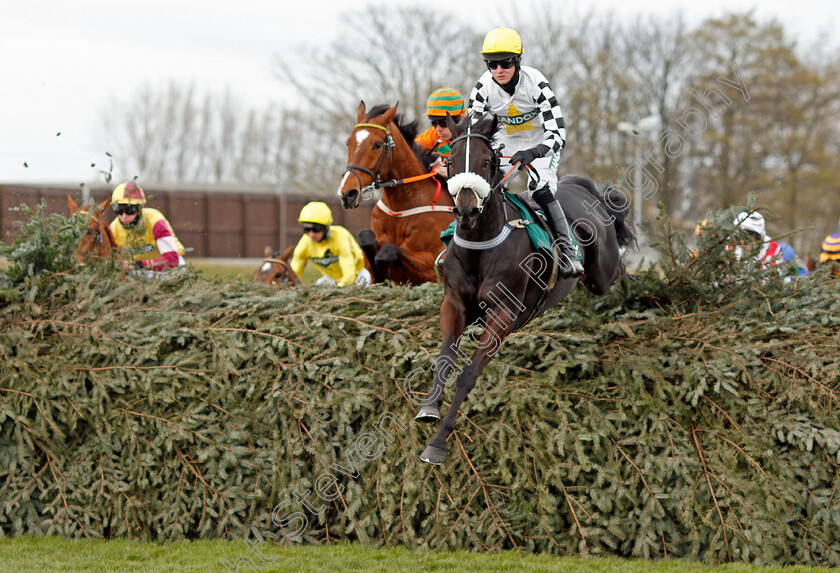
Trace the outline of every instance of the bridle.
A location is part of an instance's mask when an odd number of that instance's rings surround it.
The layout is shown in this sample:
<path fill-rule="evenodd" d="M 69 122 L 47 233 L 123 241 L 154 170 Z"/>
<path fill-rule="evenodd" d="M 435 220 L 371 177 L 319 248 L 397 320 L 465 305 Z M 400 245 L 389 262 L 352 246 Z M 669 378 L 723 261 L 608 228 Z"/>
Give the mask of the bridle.
<path fill-rule="evenodd" d="M 366 198 L 365 195 L 372 196 L 374 190 L 386 185 L 380 181 L 380 176 L 384 168 L 386 159 L 389 166 L 394 156 L 395 142 L 388 128 L 374 123 L 359 123 L 354 126 L 353 131 L 359 128 L 374 128 L 385 132 L 385 137 L 380 154 L 372 169 L 356 164 L 346 164 L 345 173 L 350 173 L 357 179 L 363 198 Z M 368 175 L 371 179 L 371 183 L 367 186 L 362 186 L 361 179 L 357 171 Z"/>
<path fill-rule="evenodd" d="M 292 285 L 291 268 L 289 264 L 285 261 L 281 259 L 273 258 L 264 258 L 264 265 L 267 263 L 276 264 L 280 265 L 285 272 L 285 279 Z M 277 272 L 275 271 L 270 284 L 275 284 L 277 276 Z"/>
<path fill-rule="evenodd" d="M 388 128 L 374 123 L 359 123 L 354 126 L 354 131 L 358 128 L 363 127 L 376 128 L 386 133 L 382 149 L 378 158 L 372 169 L 356 164 L 346 164 L 345 173 L 351 173 L 358 181 L 363 200 L 371 198 L 374 191 L 380 188 L 387 188 L 418 181 L 433 177 L 435 173 L 429 173 L 422 175 L 400 179 L 389 180 L 384 182 L 379 179 L 385 167 L 386 157 L 389 166 L 392 162 L 394 157 L 395 142 Z M 361 179 L 356 171 L 364 173 L 371 178 L 371 183 L 367 186 L 362 186 Z"/>
<path fill-rule="evenodd" d="M 270 258 L 266 258 L 265 260 L 264 258 L 264 263 L 271 263 L 278 264 L 288 271 L 289 270 L 289 266 L 286 261 L 280 260 L 282 259 Z"/>
<path fill-rule="evenodd" d="M 449 145 L 454 146 L 455 142 L 466 141 L 465 162 L 465 172 L 452 176 L 448 182 L 449 191 L 456 203 L 460 192 L 465 187 L 469 186 L 474 192 L 478 201 L 478 210 L 482 211 L 487 198 L 503 184 L 507 176 L 491 188 L 491 181 L 496 178 L 500 165 L 501 149 L 493 149 L 491 138 L 481 133 L 472 133 L 472 123 L 469 123 L 465 133 L 453 139 Z M 491 163 L 489 176 L 490 182 L 478 175 L 469 171 L 471 146 L 471 142 L 474 138 L 485 143 L 491 153 Z"/>
<path fill-rule="evenodd" d="M 103 234 L 107 233 L 108 237 L 107 246 L 112 250 L 117 247 L 107 230 L 103 233 L 101 229 L 104 224 L 99 217 L 90 214 L 91 220 L 85 232 L 85 236 L 90 237 L 91 241 L 90 248 L 83 253 L 76 253 L 82 256 L 93 251 L 98 249 L 100 256 L 103 256 L 103 251 L 107 245 Z"/>

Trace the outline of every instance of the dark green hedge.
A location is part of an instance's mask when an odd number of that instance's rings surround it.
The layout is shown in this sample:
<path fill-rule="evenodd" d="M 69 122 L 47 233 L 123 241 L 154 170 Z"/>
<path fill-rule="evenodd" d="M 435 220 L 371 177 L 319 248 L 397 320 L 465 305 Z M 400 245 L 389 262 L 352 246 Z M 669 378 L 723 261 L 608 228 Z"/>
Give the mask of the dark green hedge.
<path fill-rule="evenodd" d="M 776 279 L 719 270 L 723 262 L 691 259 L 678 237 L 664 236 L 664 264 L 596 299 L 579 287 L 567 301 L 510 338 L 485 371 L 459 416 L 445 467 L 429 467 L 417 458 L 435 429 L 413 423 L 415 407 L 405 394 L 405 379 L 418 368 L 430 373 L 441 341 L 437 320 L 442 286 L 276 291 L 257 285 L 208 281 L 191 272 L 166 282 L 131 280 L 108 264 L 53 273 L 47 269 L 23 271 L 12 256 L 0 309 L 0 530 L 4 535 L 47 534 L 165 539 L 259 535 L 282 542 L 357 540 L 370 544 L 438 548 L 500 549 L 652 557 L 663 556 L 786 564 L 840 565 L 840 393 L 840 288 L 823 274 L 787 286 Z M 415 377 L 426 390 L 430 375 Z"/>

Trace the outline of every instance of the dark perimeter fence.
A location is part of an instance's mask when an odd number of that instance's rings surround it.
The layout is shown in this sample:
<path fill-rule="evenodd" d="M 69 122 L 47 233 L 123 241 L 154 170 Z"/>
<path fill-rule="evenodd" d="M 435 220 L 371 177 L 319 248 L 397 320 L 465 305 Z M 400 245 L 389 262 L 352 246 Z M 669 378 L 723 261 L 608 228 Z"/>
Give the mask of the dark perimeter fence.
<path fill-rule="evenodd" d="M 262 257 L 266 246 L 278 251 L 296 242 L 302 236 L 297 218 L 301 208 L 311 200 L 323 201 L 331 207 L 335 224 L 343 226 L 355 234 L 368 227 L 374 202 L 368 202 L 353 210 L 343 209 L 337 196 L 329 197 L 312 197 L 300 194 L 289 194 L 273 185 L 147 185 L 143 184 L 148 201 L 147 206 L 160 210 L 168 219 L 178 237 L 188 250 L 188 257 L 236 258 Z M 23 204 L 35 208 L 43 199 L 47 211 L 69 215 L 68 194 L 80 205 L 83 199 L 83 191 L 79 186 L 55 184 L 42 185 L 0 184 L 0 232 L 5 243 L 12 243 L 18 231 L 14 221 L 22 220 L 22 215 L 12 209 Z M 113 185 L 93 185 L 84 190 L 84 198 L 90 197 L 97 203 L 104 201 L 111 193 Z"/>

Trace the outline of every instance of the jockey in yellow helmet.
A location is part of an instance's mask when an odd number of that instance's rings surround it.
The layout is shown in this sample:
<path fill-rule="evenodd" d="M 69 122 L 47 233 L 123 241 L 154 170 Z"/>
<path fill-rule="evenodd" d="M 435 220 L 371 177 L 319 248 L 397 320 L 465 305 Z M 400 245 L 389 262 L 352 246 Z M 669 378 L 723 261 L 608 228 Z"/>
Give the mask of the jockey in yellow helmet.
<path fill-rule="evenodd" d="M 566 132 L 563 115 L 554 92 L 547 78 L 536 68 L 521 65 L 523 50 L 521 38 L 515 30 L 501 27 L 491 30 L 485 37 L 481 52 L 488 70 L 478 79 L 470 95 L 468 109 L 475 121 L 489 112 L 499 119 L 499 127 L 494 137 L 494 145 L 503 147 L 505 155 L 502 159 L 501 168 L 507 173 L 516 166 L 521 170 L 530 164 L 534 170 L 528 170 L 529 189 L 534 189 L 532 197 L 540 206 L 550 222 L 556 237 L 554 243 L 562 253 L 559 273 L 564 277 L 580 276 L 584 273 L 576 249 L 571 240 L 570 228 L 563 210 L 555 196 L 557 189 L 557 174 L 561 150 L 565 145 Z"/>
<path fill-rule="evenodd" d="M 152 271 L 161 271 L 185 265 L 185 248 L 178 239 L 168 221 L 160 211 L 152 208 L 145 207 L 146 199 L 143 189 L 134 182 L 126 182 L 117 186 L 112 192 L 111 206 L 117 217 L 110 223 L 110 229 L 118 246 L 127 250 L 134 260 L 126 268 L 137 268 Z"/>
<path fill-rule="evenodd" d="M 307 262 L 311 262 L 323 276 L 316 281 L 315 285 L 330 285 L 345 286 L 354 284 L 362 286 L 371 284 L 371 274 L 365 267 L 364 255 L 357 241 L 347 229 L 338 225 L 332 225 L 333 217 L 329 206 L 322 202 L 310 202 L 302 208 L 298 220 L 301 224 L 304 234 L 299 241 L 293 253 L 291 264 L 292 270 L 301 278 Z"/>

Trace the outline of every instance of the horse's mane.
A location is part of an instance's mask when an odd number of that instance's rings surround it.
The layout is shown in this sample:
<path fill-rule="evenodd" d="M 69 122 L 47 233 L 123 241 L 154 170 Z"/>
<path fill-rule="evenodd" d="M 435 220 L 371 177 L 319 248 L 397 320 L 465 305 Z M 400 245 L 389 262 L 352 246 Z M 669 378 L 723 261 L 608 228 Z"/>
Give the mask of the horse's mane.
<path fill-rule="evenodd" d="M 394 122 L 397 126 L 402 136 L 409 145 L 420 163 L 427 170 L 436 158 L 432 153 L 421 148 L 415 143 L 419 130 L 419 118 L 411 121 L 406 121 L 402 114 L 398 113 L 394 116 Z M 377 104 L 368 111 L 366 116 L 368 121 L 390 109 L 391 106 L 384 104 Z"/>
<path fill-rule="evenodd" d="M 412 146 L 418 133 L 419 127 L 419 120 L 406 121 L 401 113 L 397 113 L 394 117 L 394 121 L 405 140 Z M 367 115 L 367 119 L 370 120 L 382 114 L 392 106 L 385 104 L 379 104 L 370 109 Z"/>
<path fill-rule="evenodd" d="M 630 207 L 625 195 L 620 192 L 609 182 L 602 183 L 599 187 L 590 179 L 576 175 L 566 175 L 559 180 L 557 184 L 568 184 L 581 186 L 601 202 L 608 214 L 614 217 L 613 225 L 616 233 L 617 242 L 621 246 L 629 246 L 635 238 L 633 232 L 626 220 Z"/>

